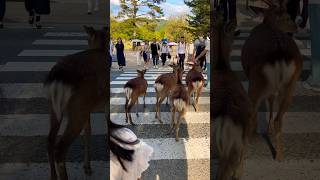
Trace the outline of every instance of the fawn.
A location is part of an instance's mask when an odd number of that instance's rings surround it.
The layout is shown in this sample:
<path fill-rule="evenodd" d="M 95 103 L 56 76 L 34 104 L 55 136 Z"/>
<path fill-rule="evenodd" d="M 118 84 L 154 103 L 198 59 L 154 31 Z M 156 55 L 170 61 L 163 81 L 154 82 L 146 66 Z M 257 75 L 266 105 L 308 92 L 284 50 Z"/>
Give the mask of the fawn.
<path fill-rule="evenodd" d="M 256 119 L 260 104 L 264 99 L 268 104 L 270 113 L 268 130 L 271 135 L 274 132 L 273 138 L 275 139 L 276 148 L 276 154 L 275 159 L 279 161 L 283 160 L 283 150 L 281 130 L 282 128 L 282 119 L 285 113 L 288 109 L 291 103 L 295 85 L 302 71 L 303 61 L 301 54 L 298 47 L 295 42 L 287 33 L 293 33 L 297 31 L 297 26 L 290 18 L 286 11 L 287 0 L 283 0 L 267 9 L 265 13 L 263 22 L 253 29 L 249 37 L 246 41 L 242 49 L 242 55 L 241 60 L 244 71 L 249 81 L 249 96 L 254 106 L 254 113 L 251 120 L 256 123 Z M 279 103 L 276 110 L 277 114 L 273 123 L 273 107 L 275 102 Z M 254 125 L 251 133 L 255 132 L 256 125 Z"/>
<path fill-rule="evenodd" d="M 179 139 L 179 134 L 178 136 L 180 124 L 183 118 L 185 118 L 185 114 L 186 115 L 189 98 L 188 93 L 185 87 L 182 83 L 182 71 L 179 71 L 178 74 L 178 79 L 176 84 L 174 88 L 170 97 L 171 104 L 172 120 L 171 127 L 174 128 L 175 132 L 175 138 L 177 142 Z M 176 124 L 175 121 L 175 113 L 178 112 L 178 118 Z"/>
<path fill-rule="evenodd" d="M 136 104 L 136 115 L 138 118 L 138 106 L 139 102 L 138 98 L 143 95 L 144 107 L 145 108 L 146 107 L 145 102 L 145 98 L 147 90 L 147 86 L 148 86 L 147 82 L 144 78 L 144 73 L 145 75 L 146 70 L 141 70 L 143 71 L 137 70 L 138 76 L 135 78 L 130 80 L 124 85 L 124 89 L 126 96 L 125 112 L 126 114 L 126 121 L 128 124 L 128 119 L 133 126 L 135 124 L 132 122 L 132 118 L 130 112 L 133 105 Z"/>
<path fill-rule="evenodd" d="M 50 71 L 44 83 L 44 88 L 46 89 L 49 102 L 49 106 L 51 111 L 50 116 L 50 131 L 48 137 L 48 153 L 51 172 L 51 180 L 56 180 L 59 176 L 61 180 L 68 180 L 65 162 L 67 150 L 71 144 L 79 135 L 84 128 L 85 157 L 84 166 L 86 175 L 91 175 L 92 172 L 90 164 L 90 138 L 91 134 L 90 113 L 101 106 L 105 105 L 106 100 L 109 89 L 107 85 L 109 80 L 109 75 L 107 57 L 107 44 L 108 33 L 107 29 L 99 30 L 95 30 L 91 27 L 84 27 L 88 35 L 89 49 L 78 53 L 66 56 L 59 60 Z M 62 120 L 67 118 L 67 125 L 61 138 L 57 141 L 57 136 Z"/>
<path fill-rule="evenodd" d="M 199 110 L 198 105 L 198 100 L 200 96 L 200 94 L 205 82 L 204 78 L 201 72 L 202 72 L 202 69 L 199 63 L 194 63 L 196 64 L 193 64 L 191 71 L 190 69 L 186 76 L 186 82 L 188 89 L 188 94 L 190 98 L 192 93 L 193 95 L 193 104 L 196 112 Z"/>
<path fill-rule="evenodd" d="M 214 44 L 213 69 L 213 87 L 212 91 L 213 105 L 212 103 L 213 109 L 212 115 L 215 123 L 215 138 L 218 157 L 218 161 L 217 180 L 241 179 L 244 161 L 244 157 L 248 136 L 248 130 L 252 123 L 250 121 L 250 116 L 252 112 L 252 106 L 247 93 L 236 75 L 232 70 L 229 62 L 232 43 L 233 43 L 233 38 L 236 26 L 236 22 L 232 21 L 225 25 L 223 22 L 223 17 L 221 12 L 217 12 L 215 24 L 213 44 Z"/>
<path fill-rule="evenodd" d="M 172 65 L 173 71 L 172 73 L 166 73 L 159 76 L 155 81 L 154 87 L 156 92 L 156 107 L 155 111 L 156 111 L 155 117 L 156 119 L 157 117 L 161 124 L 162 123 L 160 109 L 161 104 L 166 97 L 167 97 L 167 105 L 169 97 L 176 85 L 178 80 L 178 76 L 183 70 L 178 67 L 180 66 L 176 65 Z"/>

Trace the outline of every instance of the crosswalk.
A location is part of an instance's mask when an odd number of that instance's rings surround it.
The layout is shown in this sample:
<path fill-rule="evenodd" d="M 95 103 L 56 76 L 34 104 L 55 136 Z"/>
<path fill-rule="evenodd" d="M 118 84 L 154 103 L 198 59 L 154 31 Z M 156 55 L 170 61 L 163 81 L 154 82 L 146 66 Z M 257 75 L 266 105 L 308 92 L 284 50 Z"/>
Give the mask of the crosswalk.
<path fill-rule="evenodd" d="M 320 124 L 320 109 L 319 107 L 320 93 L 313 92 L 305 89 L 302 86 L 303 81 L 307 79 L 310 74 L 311 68 L 311 56 L 310 41 L 307 36 L 306 38 L 294 38 L 304 58 L 303 71 L 297 85 L 293 98 L 293 102 L 288 111 L 285 115 L 283 121 L 283 128 L 284 152 L 285 158 L 284 162 L 279 163 L 272 159 L 272 153 L 266 141 L 262 136 L 255 139 L 249 146 L 244 167 L 245 171 L 243 179 L 248 180 L 260 179 L 264 180 L 275 179 L 290 179 L 294 180 L 305 179 L 319 179 L 319 172 L 317 169 L 320 163 L 319 155 L 320 151 L 319 146 Z M 240 56 L 241 48 L 249 33 L 249 29 L 244 29 L 240 28 L 242 35 L 236 38 L 233 45 L 233 50 L 231 56 L 231 66 L 241 81 L 246 90 L 248 88 L 248 82 L 241 66 Z M 258 131 L 261 133 L 265 132 L 267 125 L 268 114 L 266 113 L 267 109 L 263 102 L 258 115 Z M 213 147 L 214 155 L 216 151 Z M 212 158 L 216 159 L 216 155 Z M 213 172 L 215 173 L 215 167 Z"/>
<path fill-rule="evenodd" d="M 146 110 L 143 109 L 143 99 L 139 98 L 139 118 L 135 114 L 135 107 L 132 108 L 132 115 L 133 121 L 137 126 L 128 125 L 125 121 L 125 113 L 124 109 L 125 101 L 125 95 L 123 91 L 124 84 L 129 80 L 137 76 L 136 70 L 127 70 L 124 72 L 120 72 L 112 77 L 111 84 L 111 120 L 116 123 L 126 125 L 135 132 L 137 136 L 154 148 L 154 154 L 150 163 L 150 167 L 143 175 L 142 179 L 156 179 L 157 176 L 160 179 L 198 179 L 205 180 L 210 178 L 210 111 L 210 103 L 209 88 L 204 90 L 199 100 L 200 112 L 195 112 L 192 106 L 189 107 L 185 120 L 180 127 L 180 134 L 181 140 L 176 143 L 174 134 L 170 132 L 171 115 L 169 106 L 165 105 L 165 100 L 161 106 L 161 116 L 164 124 L 162 126 L 155 117 L 155 113 L 156 95 L 153 86 L 156 79 L 160 74 L 172 72 L 172 68 L 161 68 L 157 69 L 148 69 L 145 75 L 148 85 L 146 100 Z M 186 74 L 183 74 L 183 82 L 185 79 Z"/>
<path fill-rule="evenodd" d="M 86 48 L 86 34 L 82 32 L 56 32 L 50 29 L 26 45 L 13 57 L 9 58 L 6 63 L 0 65 L 0 87 L 1 91 L 0 112 L 0 179 L 12 180 L 33 179 L 48 179 L 49 172 L 46 149 L 46 139 L 49 128 L 49 115 L 48 104 L 42 88 L 42 83 L 45 76 L 58 58 L 68 54 L 78 52 Z M 154 177 L 164 180 L 171 179 L 180 180 L 205 180 L 210 179 L 210 89 L 204 89 L 201 95 L 200 104 L 200 112 L 195 112 L 191 106 L 180 129 L 182 140 L 177 143 L 174 139 L 174 135 L 169 133 L 170 109 L 166 104 L 161 105 L 163 126 L 155 119 L 155 93 L 153 85 L 155 78 L 161 74 L 172 70 L 168 68 L 156 69 L 150 69 L 145 76 L 148 82 L 147 96 L 146 100 L 147 108 L 143 110 L 141 98 L 139 108 L 139 118 L 132 114 L 133 120 L 138 126 L 132 126 L 125 123 L 123 86 L 125 82 L 137 75 L 133 69 L 122 72 L 112 71 L 111 89 L 111 119 L 115 122 L 125 125 L 136 133 L 138 137 L 154 147 L 155 151 L 149 169 L 143 174 L 143 179 L 157 179 Z M 296 41 L 304 57 L 304 63 L 303 72 L 294 94 L 293 103 L 284 118 L 283 125 L 285 152 L 285 160 L 282 164 L 272 160 L 272 155 L 266 143 L 262 138 L 258 138 L 249 146 L 245 169 L 245 179 L 276 179 L 284 175 L 290 179 L 317 179 L 319 175 L 320 155 L 319 137 L 320 133 L 320 94 L 303 88 L 302 84 L 310 74 L 311 60 L 310 41 L 305 38 L 297 38 Z M 103 110 L 92 113 L 92 166 L 94 173 L 90 179 L 106 179 L 108 166 L 106 151 L 105 124 Z M 82 169 L 83 155 L 83 148 L 81 139 L 79 137 L 70 148 L 67 159 L 68 172 L 70 179 L 86 179 Z M 242 35 L 236 38 L 233 47 L 233 52 L 231 56 L 231 66 L 247 89 L 248 83 L 241 66 L 240 59 L 240 50 L 249 33 L 250 27 L 246 27 Z M 263 104 L 259 113 L 259 129 L 263 129 L 266 124 L 266 108 Z M 215 151 L 215 148 L 211 146 L 211 150 Z"/>
<path fill-rule="evenodd" d="M 78 52 L 87 48 L 86 34 L 80 30 L 77 32 L 56 32 L 54 28 L 47 31 L 41 31 L 42 34 L 25 46 L 17 53 L 15 57 L 8 57 L 7 62 L 0 67 L 0 88 L 2 92 L 0 116 L 0 179 L 12 180 L 35 179 L 49 179 L 49 168 L 47 154 L 47 137 L 49 130 L 49 110 L 42 83 L 45 76 L 58 59 L 62 56 Z M 91 143 L 93 176 L 89 179 L 98 180 L 107 179 L 108 173 L 108 165 L 106 149 L 106 125 L 103 110 L 92 114 L 92 134 Z M 67 167 L 69 179 L 74 180 L 78 180 L 87 179 L 83 171 L 84 149 L 82 140 L 79 138 L 70 146 L 67 156 Z M 61 128 L 64 129 L 65 125 L 64 123 Z M 61 135 L 61 129 L 59 134 Z"/>

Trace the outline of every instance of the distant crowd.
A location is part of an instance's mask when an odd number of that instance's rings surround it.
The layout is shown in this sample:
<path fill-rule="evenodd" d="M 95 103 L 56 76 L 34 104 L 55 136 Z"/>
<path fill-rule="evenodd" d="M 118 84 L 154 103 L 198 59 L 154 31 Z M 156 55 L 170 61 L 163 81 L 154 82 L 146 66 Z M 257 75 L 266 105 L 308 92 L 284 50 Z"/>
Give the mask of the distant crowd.
<path fill-rule="evenodd" d="M 137 66 L 141 65 L 142 60 L 144 63 L 144 68 L 147 69 L 151 66 L 151 60 L 153 69 L 158 69 L 161 63 L 163 67 L 170 64 L 175 65 L 179 65 L 183 70 L 186 63 L 194 63 L 199 62 L 204 71 L 208 70 L 207 69 L 207 65 L 210 61 L 210 37 L 201 32 L 198 37 L 195 41 L 188 44 L 184 36 L 181 36 L 177 43 L 173 42 L 169 42 L 166 40 L 158 41 L 154 38 L 152 42 L 145 41 L 138 47 L 138 51 L 136 52 Z M 123 67 L 126 66 L 126 54 L 124 49 L 124 44 L 121 38 L 118 38 L 117 43 L 114 45 L 112 41 L 110 41 L 110 59 L 112 64 L 112 58 L 116 58 L 119 66 L 119 70 L 123 71 Z"/>

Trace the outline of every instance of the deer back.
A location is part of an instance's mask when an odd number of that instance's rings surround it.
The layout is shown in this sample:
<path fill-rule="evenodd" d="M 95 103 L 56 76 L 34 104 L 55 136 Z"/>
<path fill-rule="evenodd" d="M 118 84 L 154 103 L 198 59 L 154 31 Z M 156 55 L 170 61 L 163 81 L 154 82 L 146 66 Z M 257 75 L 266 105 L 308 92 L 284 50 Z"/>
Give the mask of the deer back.
<path fill-rule="evenodd" d="M 267 65 L 284 64 L 288 65 L 293 63 L 295 68 L 294 75 L 298 73 L 302 67 L 302 57 L 299 49 L 295 42 L 286 32 L 294 32 L 296 26 L 289 16 L 284 10 L 280 8 L 272 7 L 265 14 L 265 18 L 263 22 L 259 25 L 253 29 L 249 37 L 246 41 L 242 49 L 242 54 L 241 59 L 244 70 L 249 77 L 251 72 L 256 73 L 262 72 L 262 69 Z"/>
<path fill-rule="evenodd" d="M 148 84 L 147 86 L 147 81 L 144 79 L 143 74 L 142 76 L 134 78 L 130 80 L 125 84 L 124 88 L 130 87 L 129 88 L 133 89 L 133 93 L 136 93 L 138 95 L 144 94 L 146 92 L 147 88 Z"/>

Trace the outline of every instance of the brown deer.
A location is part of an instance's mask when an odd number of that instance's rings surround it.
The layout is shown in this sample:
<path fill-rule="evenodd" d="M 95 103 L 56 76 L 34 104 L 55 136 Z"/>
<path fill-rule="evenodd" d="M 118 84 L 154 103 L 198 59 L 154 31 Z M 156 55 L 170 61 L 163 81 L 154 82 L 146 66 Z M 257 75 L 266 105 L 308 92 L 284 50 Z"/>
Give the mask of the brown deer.
<path fill-rule="evenodd" d="M 186 82 L 188 89 L 188 94 L 190 98 L 192 93 L 193 97 L 193 105 L 195 109 L 196 113 L 199 110 L 198 105 L 198 101 L 203 87 L 205 82 L 204 78 L 201 72 L 202 72 L 202 69 L 199 63 L 194 63 L 196 64 L 193 64 L 192 68 L 187 74 L 186 78 Z"/>
<path fill-rule="evenodd" d="M 88 37 L 89 49 L 78 53 L 66 56 L 57 62 L 53 67 L 46 78 L 44 86 L 47 92 L 51 113 L 50 120 L 50 131 L 48 137 L 48 153 L 51 172 L 51 180 L 55 180 L 59 177 L 60 180 L 68 180 L 65 163 L 67 150 L 71 144 L 79 135 L 84 128 L 85 157 L 84 165 L 85 173 L 90 176 L 92 172 L 90 164 L 90 138 L 91 134 L 90 113 L 105 104 L 109 90 L 108 86 L 109 76 L 107 60 L 107 44 L 108 32 L 106 29 L 100 30 L 95 30 L 91 27 L 85 27 Z M 67 125 L 61 138 L 57 141 L 57 135 L 61 124 L 64 119 L 67 119 Z"/>
<path fill-rule="evenodd" d="M 180 66 L 176 65 L 171 65 L 172 69 L 173 67 L 173 72 L 171 73 L 166 73 L 159 76 L 155 81 L 154 87 L 156 92 L 156 112 L 155 117 L 156 119 L 157 117 L 161 124 L 162 123 L 160 109 L 161 104 L 166 97 L 167 97 L 167 105 L 169 97 L 176 85 L 178 80 L 178 76 L 183 70 L 178 67 Z"/>
<path fill-rule="evenodd" d="M 144 75 L 146 71 L 147 70 L 141 70 L 143 71 L 137 70 L 138 76 L 135 78 L 130 80 L 124 85 L 124 89 L 126 96 L 125 112 L 126 114 L 126 121 L 128 124 L 128 119 L 133 126 L 134 124 L 132 120 L 131 114 L 130 112 L 133 105 L 136 104 L 136 115 L 138 118 L 138 106 L 139 102 L 138 98 L 141 96 L 143 96 L 144 106 L 145 109 L 145 99 L 147 88 L 148 85 L 146 80 L 144 79 Z"/>
<path fill-rule="evenodd" d="M 222 11 L 218 13 L 215 17 L 215 29 L 213 29 L 214 38 L 213 41 L 214 50 L 213 63 L 213 89 L 212 87 L 213 110 L 212 114 L 215 125 L 215 139 L 218 157 L 218 161 L 217 180 L 226 180 L 233 179 L 238 180 L 241 178 L 243 171 L 243 164 L 245 151 L 249 137 L 248 130 L 252 124 L 250 121 L 250 116 L 252 112 L 252 106 L 247 93 L 235 73 L 232 71 L 230 63 L 230 55 L 233 38 L 237 22 L 233 21 L 225 25 L 223 21 Z"/>
<path fill-rule="evenodd" d="M 275 159 L 279 161 L 283 160 L 283 150 L 281 130 L 282 128 L 282 119 L 285 113 L 288 109 L 291 103 L 295 85 L 302 71 L 303 61 L 301 54 L 298 47 L 295 42 L 287 33 L 293 33 L 297 31 L 297 27 L 286 12 L 287 0 L 279 0 L 279 4 L 275 4 L 266 10 L 263 22 L 253 29 L 250 36 L 246 41 L 242 49 L 242 55 L 241 60 L 244 71 L 248 78 L 249 82 L 249 88 L 248 92 L 254 106 L 254 113 L 252 119 L 256 123 L 257 112 L 258 112 L 260 105 L 263 100 L 267 100 L 269 106 L 270 116 L 268 129 L 271 134 L 274 128 L 274 133 L 273 137 L 275 141 L 276 148 L 276 154 Z M 272 123 L 274 102 L 277 102 L 279 106 L 276 110 L 277 114 L 273 122 Z M 251 133 L 254 133 L 256 126 L 254 126 Z"/>
<path fill-rule="evenodd" d="M 172 122 L 171 126 L 175 131 L 175 138 L 177 142 L 179 139 L 179 129 L 182 119 L 184 119 L 187 111 L 188 104 L 189 98 L 188 93 L 185 86 L 182 83 L 182 76 L 183 72 L 179 70 L 178 74 L 178 78 L 177 83 L 176 83 L 174 88 L 170 97 L 171 105 L 172 118 Z M 175 115 L 176 111 L 178 114 L 178 118 L 176 123 L 175 121 Z"/>

